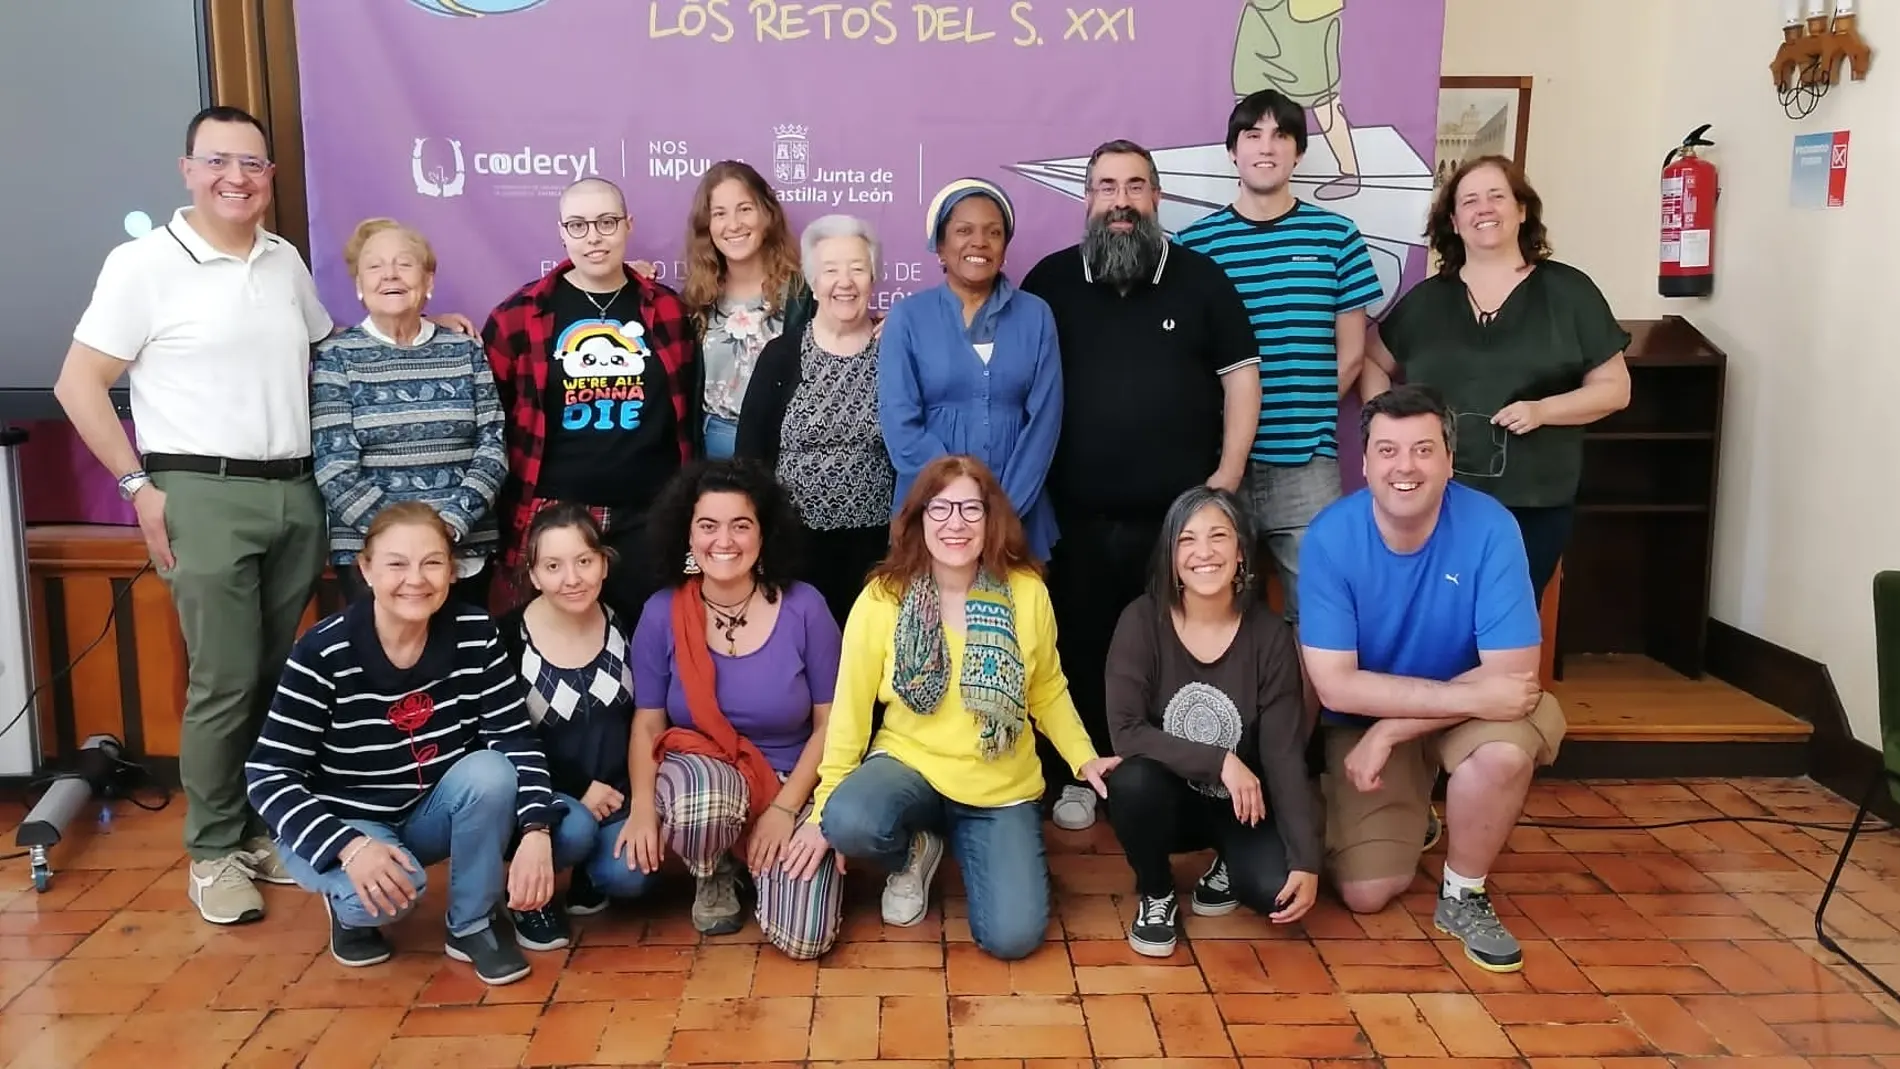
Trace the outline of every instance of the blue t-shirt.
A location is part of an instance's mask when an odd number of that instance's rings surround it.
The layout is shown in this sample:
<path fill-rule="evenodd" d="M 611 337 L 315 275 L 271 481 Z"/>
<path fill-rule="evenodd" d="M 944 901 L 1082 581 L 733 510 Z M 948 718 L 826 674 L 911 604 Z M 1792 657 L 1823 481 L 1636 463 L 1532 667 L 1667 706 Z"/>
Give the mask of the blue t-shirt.
<path fill-rule="evenodd" d="M 1446 488 L 1438 522 L 1424 547 L 1405 555 L 1389 549 L 1375 524 L 1370 490 L 1362 489 L 1329 505 L 1311 523 L 1301 545 L 1299 640 L 1317 650 L 1356 651 L 1362 671 L 1444 682 L 1479 665 L 1479 653 L 1539 646 L 1542 631 L 1521 534 L 1513 515 L 1488 494 L 1451 482 Z M 1372 718 L 1324 710 L 1328 723 L 1364 727 Z"/>

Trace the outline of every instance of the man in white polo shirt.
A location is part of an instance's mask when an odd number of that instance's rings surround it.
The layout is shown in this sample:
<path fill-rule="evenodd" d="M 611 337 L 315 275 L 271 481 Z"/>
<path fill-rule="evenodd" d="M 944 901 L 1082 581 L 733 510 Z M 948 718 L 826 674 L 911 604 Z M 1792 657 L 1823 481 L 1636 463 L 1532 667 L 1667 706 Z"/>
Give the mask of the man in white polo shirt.
<path fill-rule="evenodd" d="M 265 904 L 251 881 L 293 883 L 262 827 L 247 807 L 243 769 L 326 554 L 325 512 L 312 475 L 309 405 L 310 346 L 333 330 L 308 269 L 293 245 L 260 227 L 272 193 L 268 142 L 261 123 L 238 108 L 213 107 L 192 119 L 180 168 L 192 201 L 165 226 L 115 248 L 106 259 L 55 390 L 74 427 L 132 503 L 157 571 L 170 585 L 190 664 L 180 755 L 192 900 L 208 922 L 230 924 L 262 918 Z M 125 434 L 107 392 L 128 371 L 137 451 Z"/>

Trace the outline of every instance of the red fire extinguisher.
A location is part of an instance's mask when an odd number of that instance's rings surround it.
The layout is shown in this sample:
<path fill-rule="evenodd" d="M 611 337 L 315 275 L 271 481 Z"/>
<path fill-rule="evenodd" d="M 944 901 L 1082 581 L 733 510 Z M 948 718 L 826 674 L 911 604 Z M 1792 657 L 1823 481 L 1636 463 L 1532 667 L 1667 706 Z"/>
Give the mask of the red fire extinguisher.
<path fill-rule="evenodd" d="M 1681 144 L 1666 155 L 1661 175 L 1661 237 L 1658 293 L 1666 297 L 1707 297 L 1713 292 L 1716 201 L 1719 193 L 1717 168 L 1697 154 L 1696 148 L 1715 144 L 1702 136 L 1711 126 L 1705 123 L 1690 133 Z"/>

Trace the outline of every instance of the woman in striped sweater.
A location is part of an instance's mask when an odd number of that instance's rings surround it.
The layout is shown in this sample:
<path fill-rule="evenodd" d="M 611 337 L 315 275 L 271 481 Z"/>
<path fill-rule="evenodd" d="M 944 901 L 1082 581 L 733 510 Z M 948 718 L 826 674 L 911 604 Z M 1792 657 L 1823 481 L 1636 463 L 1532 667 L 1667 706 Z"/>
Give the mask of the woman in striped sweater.
<path fill-rule="evenodd" d="M 549 828 L 558 815 L 543 753 L 523 701 L 523 688 L 486 613 L 469 607 L 445 608 L 452 570 L 450 527 L 428 504 L 404 501 L 384 508 L 369 525 L 360 566 L 372 594 L 314 626 L 296 643 L 246 769 L 249 801 L 261 815 L 297 884 L 323 895 L 330 918 L 331 955 L 346 967 L 378 964 L 392 953 L 379 928 L 409 914 L 425 891 L 424 866 L 450 859 L 446 951 L 493 985 L 527 976 L 529 966 L 514 941 L 496 932 L 498 907 L 535 910 L 552 898 L 554 885 Z M 521 839 L 510 864 L 503 854 L 518 831 Z"/>
<path fill-rule="evenodd" d="M 359 224 L 343 251 L 368 318 L 319 344 L 313 366 L 311 411 L 315 475 L 329 515 L 333 566 L 351 601 L 368 595 L 361 573 L 351 565 L 378 510 L 392 501 L 420 500 L 434 507 L 446 522 L 452 536 L 456 600 L 485 607 L 490 576 L 487 560 L 499 540 L 493 505 L 507 471 L 503 412 L 481 342 L 470 335 L 438 329 L 422 315 L 433 286 L 437 259 L 423 235 L 390 219 L 370 219 Z"/>

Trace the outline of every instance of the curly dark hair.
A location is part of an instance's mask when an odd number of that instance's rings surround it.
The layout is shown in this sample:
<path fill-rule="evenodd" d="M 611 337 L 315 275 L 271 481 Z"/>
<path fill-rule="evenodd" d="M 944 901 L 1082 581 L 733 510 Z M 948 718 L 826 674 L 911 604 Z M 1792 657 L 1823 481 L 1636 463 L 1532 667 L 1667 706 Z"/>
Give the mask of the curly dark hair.
<path fill-rule="evenodd" d="M 1529 183 L 1520 167 L 1509 158 L 1498 155 L 1484 155 L 1467 160 L 1460 165 L 1438 191 L 1429 213 L 1425 233 L 1429 245 L 1440 261 L 1439 274 L 1455 274 L 1465 265 L 1466 257 L 1463 239 L 1455 231 L 1454 220 L 1459 187 L 1467 176 L 1484 167 L 1494 167 L 1503 173 L 1515 199 L 1525 212 L 1518 234 L 1519 249 L 1527 265 L 1534 265 L 1550 257 L 1552 252 L 1542 214 L 1542 199 Z"/>
<path fill-rule="evenodd" d="M 805 526 L 797 506 L 769 469 L 749 458 L 698 460 L 678 471 L 657 496 L 647 518 L 653 575 L 664 587 L 677 587 L 690 578 L 684 567 L 690 548 L 691 527 L 699 500 L 709 493 L 735 493 L 745 496 L 755 509 L 760 533 L 760 552 L 757 566 L 760 588 L 773 601 L 797 577 Z"/>

